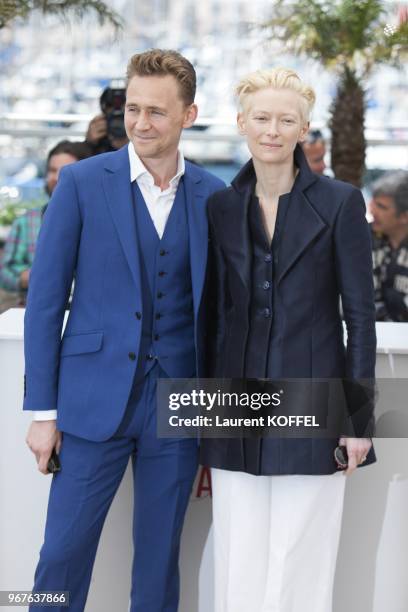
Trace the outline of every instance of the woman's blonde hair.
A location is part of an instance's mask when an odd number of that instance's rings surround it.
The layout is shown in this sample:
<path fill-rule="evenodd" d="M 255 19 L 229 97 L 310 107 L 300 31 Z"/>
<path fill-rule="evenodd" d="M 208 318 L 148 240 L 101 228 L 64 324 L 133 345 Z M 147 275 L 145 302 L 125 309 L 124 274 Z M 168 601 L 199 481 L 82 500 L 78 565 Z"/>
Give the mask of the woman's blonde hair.
<path fill-rule="evenodd" d="M 247 96 L 265 88 L 271 87 L 277 89 L 289 89 L 299 93 L 302 101 L 301 109 L 302 117 L 306 122 L 309 121 L 311 112 L 313 108 L 316 98 L 314 90 L 308 85 L 304 83 L 295 71 L 284 67 L 277 67 L 272 69 L 258 70 L 244 77 L 237 86 L 235 92 L 239 100 L 240 108 L 244 107 Z"/>

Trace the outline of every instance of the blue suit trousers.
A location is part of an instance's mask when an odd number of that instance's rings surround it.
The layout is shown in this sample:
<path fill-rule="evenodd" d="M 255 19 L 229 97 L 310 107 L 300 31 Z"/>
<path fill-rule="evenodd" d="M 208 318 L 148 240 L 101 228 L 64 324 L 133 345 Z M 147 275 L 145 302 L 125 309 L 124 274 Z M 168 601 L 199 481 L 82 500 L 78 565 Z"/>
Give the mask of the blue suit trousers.
<path fill-rule="evenodd" d="M 196 439 L 161 439 L 157 437 L 156 394 L 157 378 L 166 376 L 157 363 L 147 376 L 133 386 L 124 418 L 114 436 L 103 442 L 94 442 L 64 433 L 60 455 L 62 470 L 52 477 L 44 541 L 35 575 L 34 591 L 61 590 L 70 592 L 70 607 L 52 607 L 57 611 L 84 612 L 97 547 L 106 515 L 124 474 L 131 455 L 133 465 L 134 489 L 133 541 L 134 545 L 130 612 L 177 612 L 179 596 L 179 576 L 178 563 L 180 539 L 185 514 L 198 463 L 198 448 Z M 32 612 L 46 612 L 50 608 L 32 607 Z"/>

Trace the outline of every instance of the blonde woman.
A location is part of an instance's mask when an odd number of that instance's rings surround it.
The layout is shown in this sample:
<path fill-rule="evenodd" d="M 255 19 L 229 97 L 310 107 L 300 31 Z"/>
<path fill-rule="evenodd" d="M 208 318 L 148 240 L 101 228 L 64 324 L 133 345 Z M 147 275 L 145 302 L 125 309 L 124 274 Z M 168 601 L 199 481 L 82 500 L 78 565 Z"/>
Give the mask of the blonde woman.
<path fill-rule="evenodd" d="M 315 95 L 293 70 L 280 68 L 258 71 L 243 79 L 236 90 L 239 98 L 238 129 L 247 142 L 252 158 L 235 177 L 231 187 L 211 196 L 208 205 L 213 266 L 211 286 L 215 292 L 212 301 L 216 306 L 210 375 L 219 378 L 347 379 L 353 381 L 374 378 L 376 343 L 370 240 L 362 194 L 353 186 L 312 173 L 300 146 L 306 136 Z M 330 439 L 239 438 L 202 441 L 201 463 L 212 467 L 215 550 L 216 612 L 329 612 L 332 608 L 332 589 L 346 481 L 333 456 L 338 444 L 347 447 L 349 475 L 358 466 L 376 461 L 370 438 L 372 417 L 371 406 L 359 423 L 353 437 Z M 347 348 L 344 344 L 339 306 L 340 296 L 348 332 Z"/>

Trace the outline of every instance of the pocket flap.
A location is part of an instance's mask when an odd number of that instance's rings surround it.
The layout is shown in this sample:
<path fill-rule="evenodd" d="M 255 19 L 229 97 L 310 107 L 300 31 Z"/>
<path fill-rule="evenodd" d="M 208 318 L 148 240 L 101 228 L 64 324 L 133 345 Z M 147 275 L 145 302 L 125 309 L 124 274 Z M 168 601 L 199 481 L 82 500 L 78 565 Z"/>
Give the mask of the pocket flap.
<path fill-rule="evenodd" d="M 86 353 L 95 352 L 101 349 L 103 338 L 103 331 L 86 333 L 64 336 L 62 340 L 60 356 L 62 356 Z"/>

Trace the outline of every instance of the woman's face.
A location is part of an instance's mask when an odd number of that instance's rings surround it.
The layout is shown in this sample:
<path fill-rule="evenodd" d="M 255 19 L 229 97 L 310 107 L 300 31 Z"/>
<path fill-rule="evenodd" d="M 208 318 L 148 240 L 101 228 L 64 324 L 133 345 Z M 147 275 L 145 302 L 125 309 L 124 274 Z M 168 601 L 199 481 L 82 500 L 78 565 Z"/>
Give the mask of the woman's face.
<path fill-rule="evenodd" d="M 280 164 L 293 160 L 293 152 L 297 143 L 304 140 L 308 130 L 308 124 L 302 116 L 302 99 L 298 92 L 288 89 L 277 89 L 269 87 L 248 95 L 243 104 L 243 111 L 238 114 L 238 125 L 240 133 L 246 136 L 248 146 L 254 159 L 264 163 L 275 163 Z"/>

